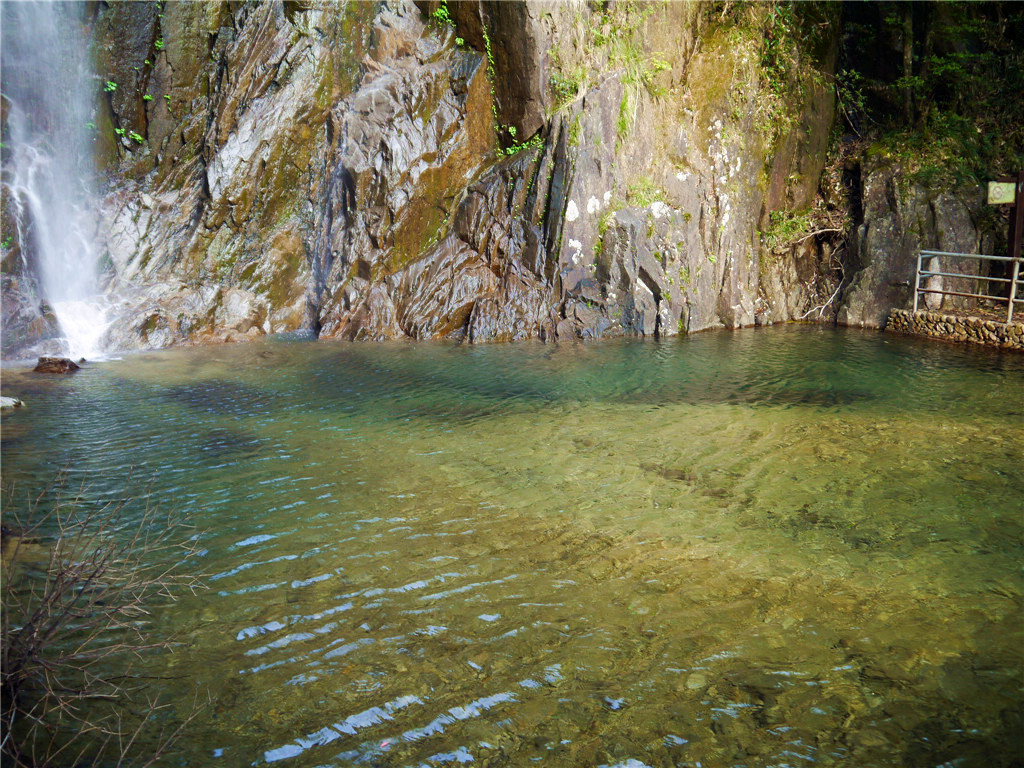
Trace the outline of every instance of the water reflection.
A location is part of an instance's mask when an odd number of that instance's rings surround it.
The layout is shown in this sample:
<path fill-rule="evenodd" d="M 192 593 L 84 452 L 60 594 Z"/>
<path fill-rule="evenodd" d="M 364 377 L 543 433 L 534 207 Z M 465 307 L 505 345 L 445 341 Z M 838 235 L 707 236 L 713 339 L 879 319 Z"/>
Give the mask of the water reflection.
<path fill-rule="evenodd" d="M 121 492 L 131 464 L 151 482 L 150 498 L 192 513 L 203 534 L 208 591 L 171 606 L 155 617 L 160 632 L 176 632 L 182 645 L 157 671 L 185 711 L 198 688 L 213 698 L 174 757 L 180 764 L 390 765 L 807 765 L 1012 765 L 1021 753 L 1024 602 L 1024 425 L 1017 397 L 1024 375 L 1022 358 L 864 334 L 790 327 L 766 333 L 706 334 L 672 343 L 482 347 L 281 343 L 174 351 L 105 364 L 51 385 L 4 425 L 4 477 L 33 488 L 70 460 L 96 502 Z M 5 374 L 5 386 L 37 386 L 33 377 Z"/>

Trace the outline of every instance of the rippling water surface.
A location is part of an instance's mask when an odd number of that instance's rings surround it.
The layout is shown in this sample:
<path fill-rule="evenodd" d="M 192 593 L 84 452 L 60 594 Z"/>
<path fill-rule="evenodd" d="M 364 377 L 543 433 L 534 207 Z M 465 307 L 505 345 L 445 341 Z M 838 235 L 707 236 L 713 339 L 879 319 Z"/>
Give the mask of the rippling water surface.
<path fill-rule="evenodd" d="M 631 341 L 586 345 L 362 345 L 278 341 L 140 355 L 94 365 L 66 380 L 4 370 L 4 391 L 29 403 L 3 420 L 3 473 L 20 491 L 39 490 L 63 467 L 91 504 L 121 496 L 131 476 L 138 510 L 148 501 L 186 512 L 201 531 L 206 589 L 159 611 L 156 632 L 177 634 L 176 652 L 159 659 L 162 691 L 185 716 L 198 692 L 210 699 L 168 762 L 173 765 L 392 766 L 494 765 L 609 766 L 1010 766 L 1024 754 L 1024 357 L 852 331 L 790 327 L 699 335 L 660 343 Z"/>

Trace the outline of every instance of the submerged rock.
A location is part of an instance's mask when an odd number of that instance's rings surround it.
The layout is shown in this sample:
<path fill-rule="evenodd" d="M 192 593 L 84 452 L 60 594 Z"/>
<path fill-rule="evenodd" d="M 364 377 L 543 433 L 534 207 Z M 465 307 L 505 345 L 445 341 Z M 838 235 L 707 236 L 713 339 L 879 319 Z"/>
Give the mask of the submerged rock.
<path fill-rule="evenodd" d="M 38 361 L 34 371 L 43 373 L 64 374 L 72 373 L 80 369 L 80 365 L 68 358 L 41 356 Z"/>

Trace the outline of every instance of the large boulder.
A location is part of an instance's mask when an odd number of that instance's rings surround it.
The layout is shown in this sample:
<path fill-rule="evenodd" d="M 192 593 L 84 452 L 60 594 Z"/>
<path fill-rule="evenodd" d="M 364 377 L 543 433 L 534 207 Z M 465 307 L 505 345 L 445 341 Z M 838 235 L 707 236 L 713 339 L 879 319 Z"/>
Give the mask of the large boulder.
<path fill-rule="evenodd" d="M 57 374 L 70 374 L 80 369 L 79 365 L 69 358 L 43 356 L 38 359 L 37 364 L 33 370 L 40 373 Z"/>
<path fill-rule="evenodd" d="M 957 194 L 928 188 L 913 181 L 901 167 L 883 153 L 868 150 L 861 167 L 861 193 L 863 216 L 851 239 L 850 282 L 842 297 L 837 319 L 840 324 L 873 328 L 884 328 L 891 310 L 912 308 L 918 252 L 923 249 L 968 254 L 981 252 L 983 238 L 977 223 L 983 198 L 981 188 L 968 188 Z M 959 274 L 979 274 L 979 261 L 941 257 L 926 261 L 924 269 Z M 925 305 L 931 309 L 957 309 L 966 306 L 962 298 L 926 294 Z M 923 287 L 965 291 L 967 281 L 949 277 L 944 284 L 937 279 L 927 279 Z"/>

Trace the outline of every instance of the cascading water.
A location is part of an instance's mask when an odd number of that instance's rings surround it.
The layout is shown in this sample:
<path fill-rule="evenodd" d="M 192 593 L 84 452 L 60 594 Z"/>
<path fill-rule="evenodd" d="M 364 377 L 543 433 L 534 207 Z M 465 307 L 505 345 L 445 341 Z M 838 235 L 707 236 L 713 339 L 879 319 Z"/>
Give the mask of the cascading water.
<path fill-rule="evenodd" d="M 107 325 L 106 302 L 99 289 L 98 250 L 93 239 L 96 227 L 92 145 L 95 82 L 88 63 L 88 39 L 83 22 L 84 3 L 50 2 L 0 2 L 2 17 L 2 90 L 5 100 L 7 157 L 4 172 L 26 274 L 32 275 L 59 323 L 67 355 L 94 357 L 100 352 L 100 342 Z"/>

